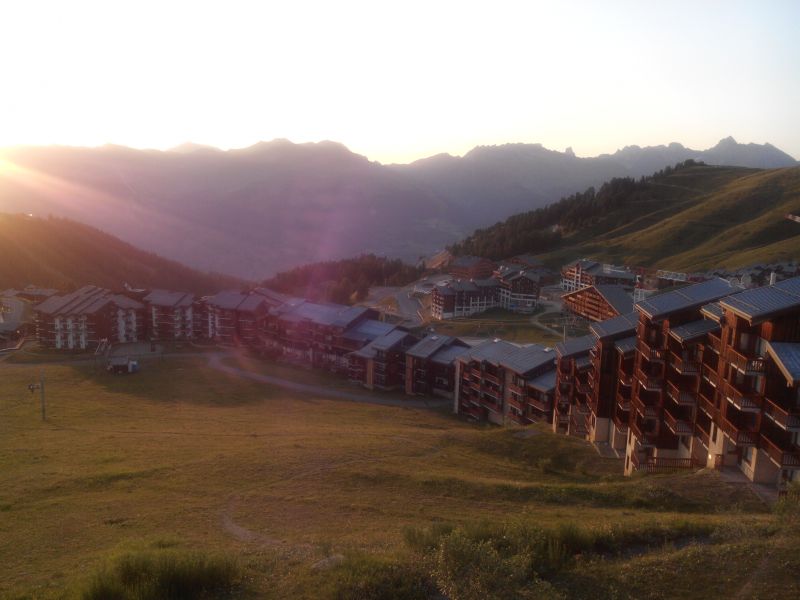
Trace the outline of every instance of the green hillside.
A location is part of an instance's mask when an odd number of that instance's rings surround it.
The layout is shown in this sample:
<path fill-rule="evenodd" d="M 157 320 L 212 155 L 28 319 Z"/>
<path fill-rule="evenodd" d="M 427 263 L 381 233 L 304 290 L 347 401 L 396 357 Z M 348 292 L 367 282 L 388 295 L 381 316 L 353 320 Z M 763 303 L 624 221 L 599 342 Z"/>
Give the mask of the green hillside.
<path fill-rule="evenodd" d="M 784 214 L 800 212 L 800 167 L 764 170 L 698 165 L 689 165 L 667 170 L 637 182 L 630 179 L 613 180 L 597 190 L 574 195 L 544 209 L 514 216 L 490 228 L 478 231 L 454 248 L 457 253 L 496 254 L 506 249 L 511 251 L 498 258 L 521 252 L 539 252 L 546 263 L 556 266 L 576 257 L 587 256 L 622 263 L 689 271 L 718 267 L 733 267 L 800 257 L 800 225 L 784 219 Z"/>
<path fill-rule="evenodd" d="M 67 290 L 89 284 L 118 289 L 125 283 L 138 287 L 162 287 L 204 293 L 214 292 L 224 287 L 238 285 L 238 280 L 218 275 L 201 273 L 178 263 L 139 249 L 99 230 L 70 220 L 57 218 L 40 219 L 18 214 L 0 214 L 0 289 L 31 284 Z"/>

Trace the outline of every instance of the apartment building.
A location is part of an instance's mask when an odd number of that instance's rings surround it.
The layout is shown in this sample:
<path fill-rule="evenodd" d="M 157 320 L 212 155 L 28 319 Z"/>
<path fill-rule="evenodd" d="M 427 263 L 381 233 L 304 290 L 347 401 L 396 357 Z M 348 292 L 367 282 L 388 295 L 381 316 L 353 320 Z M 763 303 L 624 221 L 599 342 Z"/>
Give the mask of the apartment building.
<path fill-rule="evenodd" d="M 402 329 L 394 329 L 388 333 L 376 338 L 363 347 L 348 354 L 348 372 L 350 381 L 361 384 L 368 389 L 380 389 L 384 390 L 399 389 L 405 389 L 407 372 L 406 365 L 407 358 L 406 351 L 418 341 L 417 337 Z"/>
<path fill-rule="evenodd" d="M 598 284 L 581 288 L 562 295 L 563 308 L 574 314 L 588 320 L 596 322 L 607 320 L 625 314 L 630 313 L 633 309 L 633 298 L 631 293 L 632 289 L 623 285 L 609 284 Z"/>
<path fill-rule="evenodd" d="M 706 326 L 701 308 L 739 290 L 723 278 L 712 280 L 666 292 L 646 299 L 634 305 L 640 317 L 637 327 L 637 350 L 634 360 L 634 373 L 624 473 L 629 474 L 635 470 L 653 470 L 693 465 L 691 446 L 693 416 L 697 408 L 689 392 L 697 383 L 697 370 L 688 368 L 684 364 L 695 362 L 698 355 L 697 338 L 684 338 L 685 330 L 702 329 Z"/>
<path fill-rule="evenodd" d="M 552 349 L 536 344 L 521 346 L 495 339 L 487 341 L 467 350 L 456 359 L 456 371 L 454 397 L 454 412 L 498 424 L 526 424 L 536 421 L 551 422 L 555 387 L 555 354 Z"/>
<path fill-rule="evenodd" d="M 52 295 L 34 308 L 37 338 L 42 345 L 49 348 L 68 350 L 84 350 L 96 348 L 102 340 L 106 340 L 111 343 L 125 343 L 143 340 L 145 332 L 145 308 L 144 304 L 120 294 L 116 294 L 106 289 L 89 285 L 65 295 Z"/>
<path fill-rule="evenodd" d="M 436 285 L 432 292 L 431 314 L 433 318 L 438 320 L 470 316 L 500 306 L 500 287 L 498 281 L 492 277 L 488 279 L 468 280 L 454 280 Z"/>
<path fill-rule="evenodd" d="M 461 256 L 453 259 L 448 266 L 448 273 L 457 279 L 469 280 L 474 279 L 485 279 L 490 277 L 495 267 L 495 263 L 486 258 L 473 256 Z"/>
<path fill-rule="evenodd" d="M 561 274 L 561 287 L 564 292 L 571 292 L 589 286 L 604 284 L 621 285 L 632 288 L 636 282 L 636 275 L 626 268 L 608 264 L 604 264 L 590 259 L 581 259 L 562 267 Z"/>
<path fill-rule="evenodd" d="M 202 324 L 200 318 L 200 310 L 194 295 L 190 293 L 161 290 L 153 290 L 143 297 L 143 301 L 146 306 L 148 337 L 152 340 L 185 340 L 198 338 Z"/>
<path fill-rule="evenodd" d="M 590 373 L 592 366 L 590 352 L 596 342 L 592 335 L 586 335 L 557 344 L 555 349 L 557 362 L 554 415 L 552 421 L 553 432 L 585 438 L 587 434 L 589 413 L 588 404 L 588 397 L 591 390 Z"/>
<path fill-rule="evenodd" d="M 407 395 L 434 395 L 452 399 L 455 382 L 456 359 L 469 349 L 469 345 L 457 338 L 440 334 L 429 334 L 406 351 L 406 366 L 405 389 Z"/>

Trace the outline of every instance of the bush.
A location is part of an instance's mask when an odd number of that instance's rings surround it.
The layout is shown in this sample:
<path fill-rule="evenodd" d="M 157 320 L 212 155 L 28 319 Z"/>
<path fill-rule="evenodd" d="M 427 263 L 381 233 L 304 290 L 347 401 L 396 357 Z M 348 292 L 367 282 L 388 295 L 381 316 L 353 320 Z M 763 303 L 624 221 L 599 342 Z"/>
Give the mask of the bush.
<path fill-rule="evenodd" d="M 328 580 L 326 590 L 320 590 L 320 596 L 327 597 L 333 600 L 424 600 L 430 597 L 434 590 L 429 577 L 419 565 L 395 562 L 370 556 L 352 556 L 326 574 Z"/>
<path fill-rule="evenodd" d="M 197 598 L 216 598 L 228 596 L 240 583 L 240 570 L 234 562 L 222 557 L 210 557 L 197 553 L 189 553 L 173 551 L 129 553 L 118 557 L 95 573 L 79 595 L 86 600 L 187 600 Z"/>

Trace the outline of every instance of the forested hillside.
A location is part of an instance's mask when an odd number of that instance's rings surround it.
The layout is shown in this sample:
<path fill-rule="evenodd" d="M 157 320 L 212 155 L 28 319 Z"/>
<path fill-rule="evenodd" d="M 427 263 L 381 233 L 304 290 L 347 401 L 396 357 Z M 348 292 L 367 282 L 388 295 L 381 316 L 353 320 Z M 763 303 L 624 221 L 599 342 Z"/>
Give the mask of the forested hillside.
<path fill-rule="evenodd" d="M 99 230 L 67 219 L 53 218 L 44 219 L 15 214 L 0 214 L 0 289 L 32 284 L 67 290 L 89 284 L 118 289 L 127 283 L 135 287 L 161 287 L 203 293 L 214 292 L 224 287 L 240 285 L 240 280 L 220 275 L 201 273 L 178 263 L 139 249 Z"/>
<path fill-rule="evenodd" d="M 590 188 L 544 208 L 516 215 L 489 228 L 479 230 L 451 248 L 455 254 L 477 254 L 497 259 L 520 253 L 537 253 L 552 265 L 580 256 L 592 256 L 613 261 L 654 267 L 696 270 L 719 266 L 734 267 L 755 263 L 796 258 L 800 253 L 800 226 L 785 219 L 785 214 L 800 212 L 800 168 L 764 170 L 707 166 L 691 160 L 638 180 L 628 178 L 611 179 L 597 190 Z"/>
<path fill-rule="evenodd" d="M 356 258 L 310 264 L 280 273 L 263 284 L 278 291 L 310 299 L 343 303 L 362 300 L 366 297 L 371 286 L 400 286 L 408 284 L 421 276 L 422 270 L 398 260 L 393 260 L 367 253 Z"/>

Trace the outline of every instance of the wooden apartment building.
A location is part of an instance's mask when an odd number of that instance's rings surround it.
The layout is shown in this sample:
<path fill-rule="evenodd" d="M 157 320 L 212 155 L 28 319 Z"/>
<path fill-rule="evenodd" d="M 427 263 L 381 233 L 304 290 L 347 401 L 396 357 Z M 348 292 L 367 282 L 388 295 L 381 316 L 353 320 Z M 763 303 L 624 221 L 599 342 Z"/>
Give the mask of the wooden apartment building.
<path fill-rule="evenodd" d="M 457 338 L 440 334 L 429 334 L 406 351 L 406 364 L 405 391 L 409 395 L 439 396 L 452 399 L 455 382 L 456 361 L 458 357 L 469 349 L 468 345 Z"/>
<path fill-rule="evenodd" d="M 562 295 L 562 301 L 565 309 L 585 319 L 596 322 L 607 320 L 625 314 L 630 313 L 633 309 L 633 299 L 630 287 L 613 284 L 594 284 Z"/>

